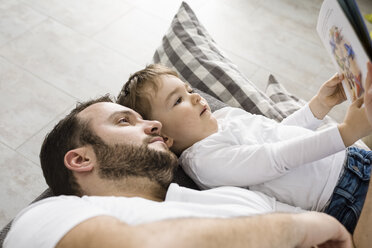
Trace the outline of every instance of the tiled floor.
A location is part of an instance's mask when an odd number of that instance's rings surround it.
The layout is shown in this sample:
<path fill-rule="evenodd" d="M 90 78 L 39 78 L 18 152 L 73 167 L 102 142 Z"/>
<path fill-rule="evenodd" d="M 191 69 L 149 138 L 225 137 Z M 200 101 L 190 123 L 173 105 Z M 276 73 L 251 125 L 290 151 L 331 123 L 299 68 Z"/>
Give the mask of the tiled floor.
<path fill-rule="evenodd" d="M 63 0 L 0 0 L 0 228 L 4 225 L 21 209 L 46 188 L 42 175 L 38 159 L 39 149 L 44 136 L 60 118 L 72 108 L 77 100 L 83 100 L 108 92 L 116 95 L 129 74 L 141 68 L 150 62 L 153 52 L 160 42 L 182 0 Z M 320 42 L 315 29 L 318 13 L 322 0 L 189 0 L 188 2 L 219 45 L 226 53 L 259 88 L 264 89 L 269 73 L 276 75 L 289 91 L 307 100 L 313 96 L 320 85 L 334 73 L 334 69 Z M 372 13 L 372 0 L 357 0 L 365 13 Z M 342 120 L 346 105 L 342 105 L 331 113 L 338 120 Z"/>

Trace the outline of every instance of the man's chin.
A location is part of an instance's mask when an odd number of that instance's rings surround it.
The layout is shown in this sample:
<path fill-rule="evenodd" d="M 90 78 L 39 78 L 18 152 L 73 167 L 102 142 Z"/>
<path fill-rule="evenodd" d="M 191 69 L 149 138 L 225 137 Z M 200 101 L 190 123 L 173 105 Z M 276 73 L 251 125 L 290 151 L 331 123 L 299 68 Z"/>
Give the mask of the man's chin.
<path fill-rule="evenodd" d="M 172 157 L 172 159 L 178 161 L 178 159 L 176 155 L 170 150 L 164 142 L 155 142 L 147 145 L 147 149 L 157 152 L 159 152 L 165 154 L 170 157 Z M 178 164 L 178 162 L 177 161 L 177 166 Z"/>
<path fill-rule="evenodd" d="M 149 144 L 148 143 L 148 148 L 153 150 L 158 151 L 168 152 L 169 150 L 167 146 L 164 142 L 157 141 Z"/>

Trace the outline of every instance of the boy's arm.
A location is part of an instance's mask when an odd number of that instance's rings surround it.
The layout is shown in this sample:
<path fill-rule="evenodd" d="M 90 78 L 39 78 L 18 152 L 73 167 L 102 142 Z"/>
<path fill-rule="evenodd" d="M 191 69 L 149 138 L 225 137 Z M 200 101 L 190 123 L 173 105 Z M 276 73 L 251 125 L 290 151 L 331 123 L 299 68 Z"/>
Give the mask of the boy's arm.
<path fill-rule="evenodd" d="M 315 117 L 310 108 L 308 103 L 281 121 L 281 124 L 286 125 L 294 126 L 298 126 L 311 130 L 315 131 L 323 121 Z"/>
<path fill-rule="evenodd" d="M 317 119 L 323 119 L 334 106 L 341 103 L 346 100 L 346 97 L 342 86 L 343 74 L 335 74 L 334 76 L 323 84 L 316 95 L 309 101 L 309 106 L 312 112 Z"/>
<path fill-rule="evenodd" d="M 291 125 L 300 126 L 312 130 L 314 130 L 320 126 L 322 120 L 334 106 L 342 102 L 346 99 L 342 86 L 342 82 L 343 76 L 336 74 L 330 79 L 322 85 L 317 94 L 311 99 L 309 103 L 284 119 L 281 123 L 285 125 Z"/>
<path fill-rule="evenodd" d="M 350 105 L 347 113 L 343 123 L 339 124 L 338 126 L 341 136 L 346 147 L 347 147 L 355 143 L 359 139 L 364 137 L 370 133 L 372 129 L 368 122 L 367 116 L 363 107 L 362 109 L 363 97 L 354 102 Z M 341 83 L 344 76 L 336 74 L 329 80 L 323 84 L 318 93 L 311 101 L 308 105 L 316 118 L 321 119 L 336 105 L 342 102 L 346 99 Z M 368 70 L 367 79 L 367 84 L 371 79 L 371 65 L 367 65 Z"/>
<path fill-rule="evenodd" d="M 359 248 L 363 248 L 370 247 L 372 240 L 371 230 L 372 216 L 372 185 L 370 181 L 369 187 L 360 217 L 353 236 L 354 244 Z M 370 124 L 372 125 L 372 63 L 368 62 L 367 66 L 368 70 L 365 87 L 364 99 L 366 114 Z"/>
<path fill-rule="evenodd" d="M 309 247 L 322 244 L 332 245 L 336 244 L 340 247 L 351 247 L 351 237 L 342 225 L 332 217 L 319 213 L 310 212 L 302 214 L 273 214 L 250 217 L 227 219 L 181 219 L 169 220 L 134 226 L 130 226 L 112 217 L 102 216 L 89 219 L 81 223 L 68 232 L 58 243 L 57 248 L 72 247 L 167 247 L 217 247 Z"/>
<path fill-rule="evenodd" d="M 226 137 L 215 136 L 198 143 L 196 146 L 182 154 L 179 160 L 183 167 L 192 178 L 199 183 L 207 187 L 212 187 L 224 185 L 239 186 L 250 186 L 266 182 L 277 178 L 300 166 L 316 161 L 346 149 L 337 126 L 333 126 L 326 129 L 297 136 L 286 140 L 270 143 L 254 144 L 256 143 L 244 144 L 226 142 Z"/>
<path fill-rule="evenodd" d="M 346 147 L 352 145 L 358 140 L 368 135 L 372 130 L 372 128 L 368 121 L 364 106 L 362 107 L 364 100 L 362 97 L 354 102 L 350 105 L 343 123 L 339 124 L 338 126 L 341 136 Z"/>
<path fill-rule="evenodd" d="M 366 110 L 366 114 L 370 124 L 372 125 L 372 63 L 370 62 L 367 63 L 367 68 L 368 72 L 367 74 L 365 86 L 364 101 L 365 106 Z"/>

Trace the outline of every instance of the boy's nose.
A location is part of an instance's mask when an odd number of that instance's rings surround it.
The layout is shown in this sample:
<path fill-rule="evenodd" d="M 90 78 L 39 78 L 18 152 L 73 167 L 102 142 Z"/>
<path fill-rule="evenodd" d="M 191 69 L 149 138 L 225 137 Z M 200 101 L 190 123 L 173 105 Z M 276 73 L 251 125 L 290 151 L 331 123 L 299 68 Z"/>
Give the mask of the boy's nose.
<path fill-rule="evenodd" d="M 148 134 L 155 134 L 160 135 L 161 130 L 162 126 L 162 124 L 158 121 L 154 120 L 150 120 L 152 121 L 145 120 L 145 133 Z"/>
<path fill-rule="evenodd" d="M 197 93 L 193 93 L 191 97 L 192 97 L 192 101 L 194 105 L 195 104 L 197 103 L 201 100 L 201 96 Z"/>

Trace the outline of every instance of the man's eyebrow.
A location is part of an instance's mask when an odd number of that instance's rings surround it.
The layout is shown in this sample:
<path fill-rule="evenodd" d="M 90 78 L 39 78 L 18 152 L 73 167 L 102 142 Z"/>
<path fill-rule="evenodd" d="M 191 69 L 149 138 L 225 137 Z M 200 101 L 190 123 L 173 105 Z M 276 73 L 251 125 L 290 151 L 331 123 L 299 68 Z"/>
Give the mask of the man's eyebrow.
<path fill-rule="evenodd" d="M 124 110 L 120 111 L 116 111 L 109 116 L 109 120 L 113 120 L 118 116 L 123 116 L 123 115 L 131 117 L 131 116 L 140 118 L 141 120 L 142 118 L 142 117 L 138 115 L 138 117 L 133 111 L 127 110 Z"/>

